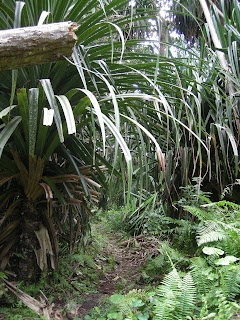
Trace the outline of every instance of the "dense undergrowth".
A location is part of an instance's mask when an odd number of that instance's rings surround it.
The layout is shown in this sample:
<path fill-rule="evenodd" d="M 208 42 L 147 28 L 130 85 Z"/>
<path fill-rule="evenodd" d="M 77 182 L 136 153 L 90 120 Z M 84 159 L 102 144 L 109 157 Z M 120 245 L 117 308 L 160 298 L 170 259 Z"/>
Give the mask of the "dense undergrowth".
<path fill-rule="evenodd" d="M 96 292 L 99 285 L 99 278 L 104 274 L 104 265 L 99 267 L 100 261 L 106 260 L 102 251 L 102 249 L 108 241 L 108 239 L 98 232 L 93 231 L 91 240 L 89 239 L 84 251 L 81 244 L 76 245 L 74 252 L 69 256 L 68 245 L 63 238 L 60 245 L 61 258 L 62 257 L 58 272 L 54 271 L 44 272 L 41 277 L 39 283 L 25 286 L 22 282 L 18 284 L 18 289 L 22 290 L 33 297 L 38 298 L 40 293 L 43 293 L 47 299 L 50 306 L 52 303 L 55 316 L 65 314 L 74 309 L 84 300 L 84 295 L 89 293 Z M 6 319 L 46 319 L 43 317 L 38 317 L 36 313 L 32 311 L 28 308 L 10 292 L 3 287 L 5 286 L 0 286 L 0 299 L 3 307 L 0 307 L 0 320 L 2 315 L 7 316 Z"/>
<path fill-rule="evenodd" d="M 150 290 L 132 290 L 125 295 L 115 295 L 110 299 L 116 307 L 115 312 L 102 319 L 141 319 L 160 319 L 215 319 L 219 320 L 234 319 L 240 309 L 238 301 L 240 291 L 239 236 L 240 206 L 224 200 L 213 204 L 204 193 L 197 193 L 192 187 L 185 189 L 185 196 L 177 205 L 182 207 L 181 217 L 174 219 L 167 217 L 163 210 L 149 210 L 148 205 L 143 212 L 134 210 L 128 216 L 121 225 L 130 232 L 152 234 L 159 240 L 159 255 L 150 257 L 142 269 L 142 279 L 153 285 Z M 121 212 L 113 212 L 109 219 L 113 227 L 119 225 L 116 220 L 121 218 Z"/>
<path fill-rule="evenodd" d="M 84 300 L 84 294 L 97 292 L 101 277 L 105 276 L 109 268 L 114 269 L 116 262 L 105 249 L 109 241 L 109 235 L 118 234 L 118 243 L 124 243 L 133 250 L 144 251 L 144 258 L 139 268 L 139 275 L 131 287 L 120 284 L 116 286 L 110 297 L 106 294 L 89 313 L 82 318 L 76 316 L 71 319 L 98 320 L 116 319 L 121 320 L 156 320 L 187 319 L 197 320 L 212 319 L 219 320 L 236 319 L 240 308 L 238 301 L 240 293 L 240 266 L 239 262 L 240 252 L 240 206 L 224 200 L 214 203 L 209 200 L 206 194 L 200 193 L 196 195 L 195 190 L 185 190 L 186 196 L 175 205 L 181 209 L 181 217 L 175 219 L 167 217 L 163 209 L 155 209 L 146 204 L 137 210 L 134 206 L 130 206 L 128 214 L 122 209 L 112 209 L 106 212 L 96 211 L 92 232 L 92 236 L 89 240 L 85 252 L 76 248 L 72 255 L 66 254 L 60 266 L 59 272 L 45 273 L 38 284 L 25 287 L 24 291 L 35 298 L 42 291 L 47 297 L 49 304 L 55 303 L 55 317 L 57 308 L 66 316 Z M 1 299 L 7 304 L 0 309 L 0 313 L 5 315 L 7 319 L 41 319 L 35 316 L 1 286 Z M 66 244 L 62 240 L 61 247 L 62 256 L 66 251 Z M 23 290 L 21 282 L 17 287 Z"/>
<path fill-rule="evenodd" d="M 2 29 L 70 20 L 78 23 L 77 46 L 70 61 L 61 61 L 53 64 L 1 72 L 0 119 L 1 190 L 0 221 L 0 279 L 0 319 L 40 319 L 15 296 L 43 300 L 53 319 L 109 320 L 207 319 L 224 320 L 238 318 L 240 286 L 239 205 L 224 200 L 216 203 L 210 201 L 207 194 L 199 191 L 200 182 L 189 186 L 191 177 L 200 176 L 204 190 L 212 190 L 216 200 L 223 193 L 231 192 L 230 201 L 239 201 L 239 78 L 240 10 L 239 1 L 233 0 L 225 7 L 226 1 L 210 1 L 218 4 L 202 10 L 195 4 L 187 9 L 187 17 L 192 16 L 198 11 L 206 21 L 199 39 L 190 47 L 185 39 L 161 40 L 166 23 L 159 16 L 159 8 L 145 7 L 140 4 L 123 0 L 105 1 L 26 1 L 3 0 L 1 4 L 2 13 L 0 23 Z M 92 225 L 92 236 L 88 235 L 91 200 L 98 201 L 99 187 L 105 188 L 110 201 L 129 204 L 127 208 L 118 207 L 96 212 Z M 129 263 L 128 268 L 122 269 L 121 277 L 108 278 L 123 260 L 118 262 L 107 245 L 111 242 L 116 251 L 125 254 L 120 246 L 126 246 L 128 250 L 136 253 L 135 260 L 125 259 L 124 263 Z M 48 269 L 50 253 L 52 269 L 58 267 L 58 249 L 59 245 L 59 271 L 44 271 L 38 283 L 27 285 L 14 279 L 32 279 L 34 263 L 38 271 Z M 55 126 L 44 126 L 43 106 L 54 110 Z M 92 299 L 91 307 L 81 312 L 79 306 Z M 137 271 L 139 275 L 129 284 L 130 269 Z M 157 43 L 150 41 L 152 33 L 159 36 Z M 102 283 L 112 285 L 101 290 Z M 16 278 L 11 271 L 20 271 Z M 213 24 L 207 21 L 211 13 Z M 11 272 L 7 272 L 8 257 Z M 107 169 L 107 181 L 103 173 Z M 7 289 L 12 287 L 15 295 Z"/>

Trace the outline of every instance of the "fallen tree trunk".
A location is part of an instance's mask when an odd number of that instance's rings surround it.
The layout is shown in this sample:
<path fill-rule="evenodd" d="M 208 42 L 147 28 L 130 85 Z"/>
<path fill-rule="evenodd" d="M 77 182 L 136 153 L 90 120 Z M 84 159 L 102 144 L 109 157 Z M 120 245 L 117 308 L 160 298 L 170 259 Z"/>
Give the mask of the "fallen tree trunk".
<path fill-rule="evenodd" d="M 71 56 L 73 48 L 76 42 L 77 38 L 74 32 L 77 30 L 77 24 L 72 22 L 61 22 L 59 23 L 45 24 L 45 25 L 4 30 L 0 30 L 0 71 L 15 69 L 22 67 L 41 64 L 49 62 L 52 62 L 64 59 L 64 56 Z"/>

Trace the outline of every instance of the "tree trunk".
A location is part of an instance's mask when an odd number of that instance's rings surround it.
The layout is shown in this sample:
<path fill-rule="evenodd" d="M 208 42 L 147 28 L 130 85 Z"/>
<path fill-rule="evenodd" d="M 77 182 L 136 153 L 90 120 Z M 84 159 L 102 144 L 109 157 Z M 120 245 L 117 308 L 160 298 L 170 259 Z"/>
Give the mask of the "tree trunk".
<path fill-rule="evenodd" d="M 27 66 L 46 63 L 64 59 L 64 56 L 71 56 L 73 48 L 76 42 L 77 38 L 74 32 L 77 30 L 77 23 L 67 22 L 55 23 L 38 26 L 11 29 L 0 31 L 0 71 L 15 69 Z"/>
<path fill-rule="evenodd" d="M 19 240 L 13 248 L 13 252 L 14 252 L 11 256 L 9 261 L 9 265 L 10 271 L 16 274 L 16 280 L 22 281 L 26 284 L 37 283 L 39 280 L 41 274 L 41 270 L 37 263 L 37 259 L 35 254 L 34 249 L 40 246 L 35 235 L 33 231 L 26 227 L 25 223 L 22 223 L 20 227 L 20 235 Z"/>
<path fill-rule="evenodd" d="M 17 276 L 17 280 L 22 280 L 26 284 L 34 283 L 38 282 L 42 271 L 47 271 L 50 264 L 54 270 L 56 267 L 53 251 L 49 236 L 47 229 L 43 224 L 44 216 L 43 211 L 39 206 L 37 210 L 31 203 L 26 200 L 26 207 L 23 207 L 23 213 L 21 221 L 19 224 L 19 238 L 12 250 L 9 262 L 10 271 L 14 272 Z"/>

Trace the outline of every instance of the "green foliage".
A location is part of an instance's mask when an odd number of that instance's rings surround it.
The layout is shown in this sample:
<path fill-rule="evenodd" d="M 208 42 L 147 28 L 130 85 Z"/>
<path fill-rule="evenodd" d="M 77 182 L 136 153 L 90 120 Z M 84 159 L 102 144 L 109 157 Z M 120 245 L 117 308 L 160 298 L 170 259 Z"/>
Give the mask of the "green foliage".
<path fill-rule="evenodd" d="M 54 94 L 49 80 L 45 79 L 41 81 L 40 88 L 33 88 L 29 90 L 23 89 L 18 92 L 18 104 L 14 111 L 2 119 L 3 123 L 8 122 L 8 118 L 21 116 L 22 120 L 3 151 L 3 155 L 0 160 L 1 166 L 0 174 L 1 182 L 1 196 L 3 200 L 0 207 L 1 227 L 4 232 L 0 242 L 0 261 L 17 244 L 21 235 L 26 233 L 26 237 L 32 236 L 31 242 L 35 250 L 34 239 L 39 242 L 42 258 L 36 257 L 41 270 L 47 269 L 46 248 L 44 252 L 44 240 L 47 244 L 47 250 L 51 257 L 51 267 L 58 269 L 58 248 L 57 229 L 62 230 L 69 227 L 73 243 L 73 234 L 74 228 L 79 238 L 89 229 L 89 214 L 88 203 L 98 194 L 92 184 L 101 186 L 91 179 L 86 182 L 87 176 L 99 175 L 97 171 L 101 172 L 101 167 L 95 170 L 91 165 L 92 159 L 88 154 L 89 150 L 84 153 L 80 146 L 81 140 L 76 136 L 67 136 L 67 127 L 66 122 L 62 122 L 60 115 L 61 111 L 56 102 Z M 50 107 L 55 109 L 57 132 L 55 127 L 47 127 L 42 124 L 43 116 L 43 108 L 46 104 L 48 99 Z M 62 217 L 65 213 L 69 220 L 69 226 L 66 222 L 61 225 Z M 53 206 L 53 202 L 62 207 L 58 210 Z M 80 229 L 80 218 L 85 227 Z M 15 249 L 19 251 L 17 255 L 21 254 L 22 247 Z M 36 232 L 46 230 L 45 235 Z M 62 145 L 64 137 L 68 140 Z M 74 148 L 79 144 L 78 151 Z M 75 117 L 80 115 L 75 112 Z"/>
<path fill-rule="evenodd" d="M 182 187 L 180 187 L 181 193 L 181 199 L 176 203 L 180 206 L 184 207 L 185 205 L 192 206 L 200 207 L 201 205 L 206 203 L 211 195 L 211 192 L 207 191 L 203 192 L 201 189 L 202 184 L 201 183 L 201 178 L 199 177 L 194 177 L 196 178 L 192 178 L 192 183 L 186 186 Z"/>
<path fill-rule="evenodd" d="M 146 292 L 141 290 L 137 290 L 135 289 L 130 291 L 125 295 L 115 294 L 110 297 L 110 301 L 115 305 L 116 305 L 119 311 L 123 316 L 130 317 L 130 318 L 139 313 L 139 310 L 141 310 L 141 313 L 146 313 L 147 309 L 146 304 L 149 298 Z"/>
<path fill-rule="evenodd" d="M 196 300 L 196 288 L 190 273 L 187 273 L 182 279 L 175 268 L 164 279 L 161 286 L 157 290 L 157 295 L 162 298 L 156 303 L 155 311 L 156 319 L 185 319 L 186 317 L 191 315 L 194 309 L 194 304 Z"/>
<path fill-rule="evenodd" d="M 170 272 L 172 268 L 172 263 L 179 269 L 184 271 L 189 267 L 190 261 L 186 254 L 177 249 L 170 245 L 169 241 L 159 241 L 159 255 L 153 258 L 149 257 L 146 264 L 142 268 L 142 272 L 141 279 L 145 282 L 150 281 L 157 283 L 162 279 L 163 275 Z M 146 273 L 146 278 L 144 281 L 144 275 Z M 172 257 L 170 262 L 169 257 Z"/>
<path fill-rule="evenodd" d="M 237 311 L 238 306 L 232 302 L 240 293 L 240 284 L 239 277 L 240 265 L 237 263 L 239 255 L 238 247 L 240 234 L 239 231 L 239 212 L 240 207 L 236 204 L 225 201 L 221 201 L 217 203 L 212 203 L 208 201 L 208 205 L 202 205 L 201 208 L 194 206 L 185 206 L 184 208 L 198 218 L 197 235 L 198 245 L 209 244 L 216 247 L 204 247 L 203 252 L 207 254 L 207 258 L 203 257 L 198 257 L 192 258 L 191 272 L 199 297 L 204 300 L 205 306 L 202 307 L 201 314 L 207 317 L 212 312 L 215 314 L 214 319 L 230 319 L 233 313 Z M 227 256 L 218 258 L 224 254 Z M 203 313 L 204 307 L 206 309 Z"/>
<path fill-rule="evenodd" d="M 130 203 L 127 214 L 120 212 L 111 214 L 111 222 L 117 229 L 117 222 L 133 234 L 148 233 L 174 242 L 175 246 L 170 250 L 165 243 L 165 258 L 157 257 L 153 268 L 161 270 L 182 260 L 177 248 L 184 247 L 184 252 L 201 256 L 193 259 L 192 272 L 182 276 L 175 269 L 166 276 L 158 292 L 156 307 L 157 317 L 189 317 L 194 308 L 195 295 L 201 303 L 196 313 L 202 318 L 228 319 L 237 307 L 230 303 L 239 293 L 239 273 L 237 260 L 240 256 L 239 229 L 239 207 L 226 201 L 213 204 L 201 194 L 200 181 L 206 190 L 212 190 L 214 198 L 219 199 L 229 185 L 236 185 L 239 178 L 239 74 L 239 55 L 240 9 L 237 0 L 230 1 L 226 9 L 224 1 L 219 2 L 218 9 L 213 5 L 210 10 L 226 62 L 225 68 L 219 59 L 219 47 L 215 48 L 210 36 L 210 25 L 206 24 L 202 34 L 201 43 L 191 48 L 180 39 L 176 44 L 176 58 L 170 51 L 166 57 L 160 53 L 160 33 L 158 29 L 159 43 L 153 45 L 150 50 L 140 48 L 138 34 L 144 34 L 142 26 L 135 23 L 147 21 L 149 11 L 136 7 L 136 15 L 126 16 L 128 1 L 97 2 L 93 1 L 28 1 L 16 4 L 25 8 L 15 15 L 15 1 L 2 1 L 1 29 L 28 25 L 35 25 L 43 11 L 48 11 L 47 22 L 72 20 L 80 23 L 77 33 L 79 47 L 75 50 L 72 58 L 77 67 L 65 61 L 21 70 L 1 73 L 1 108 L 9 108 L 0 111 L 1 129 L 0 216 L 4 232 L 0 233 L 0 259 L 4 258 L 19 239 L 19 225 L 36 232 L 34 223 L 40 221 L 47 228 L 57 265 L 58 247 L 56 236 L 63 230 L 70 240 L 70 252 L 78 244 L 77 235 L 86 231 L 89 220 L 88 202 L 96 197 L 96 184 L 103 184 L 104 178 L 100 168 L 103 163 L 110 169 L 109 188 L 116 181 L 111 177 L 118 169 L 122 175 L 122 183 L 115 186 L 110 192 L 123 191 L 123 202 L 128 199 Z M 67 121 L 61 122 L 62 111 L 58 106 L 53 92 L 58 95 L 60 102 L 69 101 L 77 124 L 77 133 L 75 137 L 66 137 Z M 125 301 L 130 318 L 148 318 L 148 306 L 153 302 L 142 298 L 134 306 Z M 48 103 L 56 112 L 54 129 L 42 126 L 42 107 Z M 73 261 L 83 268 L 93 268 L 93 263 L 84 253 L 73 255 Z M 191 6 L 187 6 L 188 14 L 180 25 L 184 27 L 200 9 L 193 0 Z M 134 154 L 134 185 L 137 195 L 132 202 L 130 196 L 132 172 L 130 148 Z M 196 250 L 196 244 L 218 249 L 206 256 Z M 134 27 L 125 44 L 124 34 L 118 26 L 126 29 L 127 23 Z M 107 316 L 111 319 L 123 317 L 123 311 L 113 311 Z M 175 211 L 172 206 L 179 197 L 184 210 Z M 184 190 L 193 176 L 199 177 L 199 181 Z M 42 87 L 37 88 L 39 79 L 51 78 L 52 90 L 47 81 L 41 81 Z M 115 144 L 108 133 L 106 138 L 104 124 L 116 138 Z M 57 276 L 56 281 L 67 285 L 66 281 Z M 24 88 L 18 91 L 18 100 L 14 93 L 17 87 Z M 116 150 L 120 143 L 124 156 Z M 225 257 L 219 258 L 219 250 L 224 251 Z M 232 193 L 233 198 L 239 201 L 239 194 Z M 89 178 L 80 169 L 89 170 Z M 103 139 L 103 146 L 98 143 L 100 135 Z M 29 223 L 28 218 L 41 217 Z M 51 99 L 43 94 L 51 92 Z M 99 155 L 106 153 L 106 161 Z M 164 205 L 156 205 L 163 199 Z M 166 255 L 173 262 L 167 262 Z"/>
<path fill-rule="evenodd" d="M 179 242 L 174 242 L 172 247 L 166 242 L 160 242 L 160 255 L 153 259 L 149 259 L 146 270 L 160 275 L 169 270 L 174 265 L 183 271 L 183 276 L 178 273 L 175 269 L 166 276 L 157 291 L 161 295 L 162 299 L 156 303 L 156 314 L 159 319 L 184 319 L 194 313 L 200 319 L 230 319 L 234 313 L 238 311 L 239 306 L 235 303 L 236 299 L 240 293 L 239 280 L 239 274 L 240 266 L 238 262 L 239 254 L 239 205 L 225 201 L 221 201 L 217 203 L 213 203 L 203 196 L 201 196 L 200 203 L 193 198 L 193 202 L 189 201 L 190 205 L 186 205 L 188 202 L 184 200 L 184 208 L 198 219 L 191 223 L 191 229 L 196 230 L 189 239 L 193 239 L 194 234 L 202 250 L 196 250 L 193 258 L 187 259 L 185 255 L 176 250 Z M 186 276 L 190 278 L 186 278 L 185 286 L 186 297 L 181 293 L 182 283 Z M 185 247 L 180 249 L 189 253 L 190 241 L 185 241 Z M 181 303 L 186 307 L 189 313 L 185 315 L 182 313 L 185 309 L 177 310 Z M 185 271 L 190 264 L 191 272 L 186 274 Z M 215 232 L 209 235 L 209 229 Z M 200 301 L 196 307 L 195 303 L 196 301 Z M 184 298 L 181 302 L 177 299 Z M 190 306 L 188 310 L 188 301 Z M 207 200 L 207 204 L 203 203 Z M 178 234 L 176 230 L 174 234 Z"/>
<path fill-rule="evenodd" d="M 105 212 L 106 221 L 111 229 L 117 231 L 122 231 L 126 230 L 126 225 L 124 217 L 126 212 L 123 207 L 119 209 L 115 209 L 109 210 Z"/>
<path fill-rule="evenodd" d="M 220 320 L 226 319 L 230 319 L 235 312 L 240 308 L 234 301 L 235 297 L 239 295 L 239 274 L 240 266 L 236 265 L 219 267 L 209 265 L 204 258 L 196 257 L 193 261 L 190 272 L 181 274 L 174 268 L 163 280 L 161 285 L 157 287 L 156 292 L 148 302 L 148 310 L 151 310 L 152 319 L 187 319 L 195 314 L 196 319 L 207 319 L 213 317 Z M 116 297 L 117 299 L 113 296 L 113 300 L 120 306 L 123 299 L 122 295 Z M 195 305 L 198 300 L 198 306 Z"/>
<path fill-rule="evenodd" d="M 94 189 L 104 185 L 103 165 L 96 154 L 96 140 L 93 147 L 88 143 L 93 130 L 96 138 L 96 130 L 94 126 L 94 116 L 91 111 L 97 116 L 103 140 L 103 149 L 105 149 L 105 131 L 101 109 L 94 95 L 86 88 L 82 90 L 78 89 L 71 91 L 77 85 L 81 88 L 82 82 L 86 83 L 85 76 L 80 80 L 77 69 L 64 61 L 57 64 L 51 64 L 22 69 L 12 72 L 12 90 L 7 91 L 7 86 L 11 87 L 11 76 L 9 72 L 1 73 L 2 82 L 6 81 L 3 89 L 5 98 L 2 102 L 5 109 L 1 110 L 1 142 L 0 151 L 2 156 L 0 160 L 1 164 L 0 177 L 1 199 L 5 199 L 0 207 L 1 225 L 1 231 L 4 230 L 0 243 L 0 261 L 10 252 L 24 232 L 35 233 L 35 229 L 46 230 L 45 239 L 39 240 L 42 258 L 37 260 L 41 270 L 48 268 L 46 251 L 43 244 L 47 237 L 48 245 L 47 250 L 51 256 L 51 267 L 58 269 L 58 240 L 56 235 L 64 231 L 69 235 L 71 252 L 73 247 L 89 229 L 89 204 L 97 200 L 99 193 Z M 53 0 L 47 3 L 32 1 L 19 2 L 11 1 L 2 5 L 7 18 L 1 20 L 2 29 L 36 24 L 42 13 L 46 13 L 47 22 L 58 21 L 86 17 L 88 31 L 93 18 L 95 26 L 106 15 L 106 10 L 91 10 L 98 6 L 93 2 L 85 9 L 85 3 L 69 2 L 58 4 Z M 124 154 L 128 155 L 129 181 L 131 177 L 131 157 L 125 142 L 114 125 L 108 118 L 104 120 L 113 130 L 118 142 L 123 148 Z M 45 117 L 44 107 L 49 106 L 54 112 L 54 118 L 55 126 L 47 126 L 43 125 Z M 74 49 L 74 61 L 81 64 L 80 57 L 81 53 Z M 9 103 L 10 93 L 11 99 L 10 107 L 6 107 Z M 15 96 L 16 87 L 23 87 L 17 91 Z M 95 79 L 91 77 L 94 88 Z M 76 133 L 75 137 L 67 133 Z M 106 162 L 108 169 L 112 166 Z M 93 42 L 100 39 L 94 37 Z M 34 239 L 29 239 L 32 244 Z M 31 85 L 36 87 L 29 89 Z M 13 101 L 17 104 L 12 106 Z M 81 25 L 85 23 L 81 20 Z M 69 77 L 67 82 L 67 73 Z"/>
<path fill-rule="evenodd" d="M 178 242 L 159 241 L 159 255 L 150 259 L 141 274 L 145 272 L 146 282 L 154 280 L 155 288 L 145 289 L 134 289 L 125 294 L 115 293 L 103 307 L 96 307 L 84 318 L 91 320 L 99 319 L 103 320 L 112 319 L 122 320 L 185 319 L 192 317 L 197 320 L 214 319 L 222 320 L 231 318 L 239 309 L 237 299 L 240 294 L 240 264 L 234 258 L 233 251 L 224 251 L 224 243 L 230 237 L 239 235 L 231 232 L 226 234 L 226 238 L 220 241 L 206 243 L 200 247 L 193 257 L 187 256 L 188 247 L 181 252 L 178 247 Z M 46 274 L 41 281 L 41 286 L 29 286 L 28 292 L 34 295 L 38 294 L 37 290 L 41 287 L 50 295 L 50 301 L 56 297 L 64 299 L 67 293 L 73 291 L 69 279 L 73 278 L 72 284 L 82 292 L 94 292 L 98 286 L 98 278 L 102 270 L 97 271 L 96 266 L 102 259 L 100 249 L 107 245 L 107 233 L 102 235 L 100 229 L 107 231 L 105 214 L 99 211 L 95 218 L 97 222 L 92 231 L 94 237 L 88 248 L 88 252 L 92 252 L 91 255 L 87 254 L 80 250 L 75 250 L 71 256 L 65 255 L 60 264 L 60 273 L 54 272 L 52 279 Z M 200 224 L 211 215 L 211 221 L 217 220 L 226 224 L 234 219 L 239 210 L 237 205 L 224 202 L 212 205 L 208 200 L 208 206 L 194 207 L 194 211 L 199 208 L 200 214 L 197 210 L 198 218 L 194 221 L 197 231 Z M 68 296 L 75 303 L 80 303 L 81 295 L 76 293 Z M 120 210 L 115 214 L 123 216 L 123 212 Z M 210 209 L 217 212 L 214 217 Z M 67 253 L 62 243 L 61 247 L 63 251 Z M 107 214 L 114 215 L 113 210 Z M 184 243 L 189 246 L 190 241 Z M 221 262 L 221 258 L 228 259 Z"/>
<path fill-rule="evenodd" d="M 227 254 L 232 255 L 236 255 L 238 256 L 240 252 L 238 251 L 239 245 L 239 239 L 240 232 L 239 228 L 240 216 L 240 206 L 236 204 L 225 201 L 221 201 L 216 203 L 210 203 L 201 206 L 201 208 L 193 206 L 184 206 L 185 211 L 186 210 L 198 218 L 200 222 L 197 227 L 197 241 L 199 246 L 208 243 L 212 243 L 217 242 L 218 248 L 224 250 Z"/>

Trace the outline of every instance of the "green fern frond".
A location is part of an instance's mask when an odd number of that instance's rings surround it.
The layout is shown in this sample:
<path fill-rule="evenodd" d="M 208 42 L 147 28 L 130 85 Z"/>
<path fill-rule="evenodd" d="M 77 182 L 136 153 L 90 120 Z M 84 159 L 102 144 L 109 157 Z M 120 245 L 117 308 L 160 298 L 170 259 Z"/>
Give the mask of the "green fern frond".
<path fill-rule="evenodd" d="M 79 254 L 75 254 L 71 257 L 76 261 L 78 262 L 83 266 L 85 266 L 86 265 L 91 268 L 96 268 L 95 263 L 93 259 L 90 255 L 85 254 L 81 254 L 81 253 Z"/>
<path fill-rule="evenodd" d="M 197 235 L 198 234 L 196 239 L 199 246 L 205 243 L 214 242 L 221 240 L 226 240 L 230 238 L 232 239 L 234 238 L 239 239 L 240 231 L 238 228 L 236 228 L 234 223 L 228 223 L 221 221 L 209 221 L 209 220 L 199 224 L 197 231 Z"/>
<path fill-rule="evenodd" d="M 237 204 L 229 201 L 223 200 L 213 203 L 212 204 L 219 207 L 223 207 L 235 209 L 239 211 L 240 213 L 240 205 Z"/>
<path fill-rule="evenodd" d="M 204 244 L 217 241 L 226 239 L 226 234 L 223 233 L 221 229 L 220 231 L 215 231 L 207 232 L 200 236 L 197 236 L 197 240 L 198 246 L 202 246 L 200 245 Z"/>
<path fill-rule="evenodd" d="M 84 257 L 84 261 L 87 266 L 91 268 L 95 268 L 96 267 L 95 263 L 93 259 L 90 255 L 86 255 L 86 254 L 82 257 Z"/>
<path fill-rule="evenodd" d="M 194 282 L 190 273 L 187 273 L 183 280 L 178 273 L 176 269 L 173 269 L 164 279 L 162 283 L 157 290 L 157 295 L 161 297 L 156 304 L 155 309 L 156 319 L 169 319 L 184 319 L 191 314 L 194 308 L 194 303 L 196 299 L 196 290 Z"/>
<path fill-rule="evenodd" d="M 196 301 L 196 290 L 194 282 L 192 278 L 191 273 L 187 273 L 187 275 L 183 278 L 182 283 L 182 290 L 179 301 L 179 305 L 177 308 L 178 312 L 177 313 L 179 318 L 177 319 L 186 319 L 186 316 L 190 316 L 191 315 L 194 308 L 194 304 Z"/>
<path fill-rule="evenodd" d="M 197 207 L 193 206 L 189 206 L 185 205 L 183 208 L 187 211 L 191 213 L 192 215 L 196 216 L 199 220 L 203 221 L 211 219 L 210 218 L 210 216 L 208 212 L 207 211 Z"/>
<path fill-rule="evenodd" d="M 230 267 L 229 266 L 222 268 L 220 272 L 221 272 L 221 286 L 224 293 L 227 298 L 231 300 L 235 298 L 234 297 L 240 294 L 240 266 L 238 265 L 234 265 Z"/>
<path fill-rule="evenodd" d="M 226 255 L 232 255 L 237 257 L 240 256 L 240 237 L 235 235 L 236 234 L 231 234 L 231 236 L 227 238 L 221 246 L 221 249 L 225 251 Z"/>
<path fill-rule="evenodd" d="M 234 312 L 233 311 L 234 308 L 233 307 L 229 301 L 227 299 L 224 293 L 220 290 L 218 291 L 217 291 L 216 295 L 218 299 L 218 319 L 222 320 L 220 319 L 228 320 L 232 318 Z"/>
<path fill-rule="evenodd" d="M 160 254 L 166 256 L 166 255 L 170 256 L 172 261 L 178 261 L 184 258 L 183 254 L 178 250 L 170 246 L 169 242 L 167 241 L 163 241 L 159 242 L 159 244 L 160 246 L 158 250 L 159 250 Z"/>
<path fill-rule="evenodd" d="M 166 275 L 162 282 L 162 285 L 158 287 L 157 293 L 158 295 L 163 297 L 169 294 L 167 293 L 170 291 L 171 291 L 175 294 L 177 294 L 181 292 L 182 282 L 182 280 L 179 275 L 176 269 L 174 269 L 167 275 Z"/>
<path fill-rule="evenodd" d="M 231 223 L 232 222 L 226 221 L 227 222 L 220 221 L 216 222 L 220 225 L 219 226 L 223 228 L 224 230 L 233 232 L 237 235 L 239 236 L 240 235 L 240 231 L 238 227 L 236 226 L 239 225 L 235 223 L 235 221 Z"/>
<path fill-rule="evenodd" d="M 226 239 L 226 232 L 224 232 L 224 229 L 219 226 L 219 222 L 215 221 L 207 221 L 202 224 L 199 225 L 198 228 L 197 232 L 198 234 L 196 238 L 199 247 L 200 245 L 207 243 L 221 240 Z"/>
<path fill-rule="evenodd" d="M 155 315 L 154 319 L 159 320 L 170 320 L 174 319 L 174 311 L 176 307 L 177 302 L 175 298 L 174 300 L 174 295 L 171 296 L 171 292 L 170 291 L 168 297 L 164 297 L 166 298 L 161 301 L 158 301 L 155 307 Z"/>
<path fill-rule="evenodd" d="M 115 304 L 117 307 L 120 313 L 126 316 L 126 317 L 131 317 L 133 314 L 133 302 L 137 300 L 137 299 L 140 300 L 144 301 L 149 299 L 145 291 L 140 289 L 133 289 L 126 294 L 124 295 L 117 295 L 119 294 L 114 295 L 110 298 L 111 302 Z M 116 298 L 113 297 L 117 296 L 116 297 Z"/>
<path fill-rule="evenodd" d="M 196 257 L 192 259 L 192 263 L 190 267 L 193 280 L 196 286 L 197 290 L 197 291 L 200 295 L 204 294 L 204 295 L 208 293 L 213 285 L 214 282 L 211 279 L 211 268 L 209 267 L 204 259 L 200 257 Z"/>
<path fill-rule="evenodd" d="M 157 295 L 161 297 L 156 304 L 155 309 L 156 320 L 170 320 L 174 319 L 174 312 L 178 303 L 178 298 L 181 292 L 182 282 L 182 281 L 176 269 L 173 269 L 164 279 L 162 283 L 163 284 L 159 286 L 157 290 Z"/>

